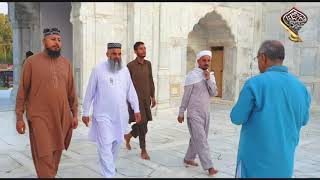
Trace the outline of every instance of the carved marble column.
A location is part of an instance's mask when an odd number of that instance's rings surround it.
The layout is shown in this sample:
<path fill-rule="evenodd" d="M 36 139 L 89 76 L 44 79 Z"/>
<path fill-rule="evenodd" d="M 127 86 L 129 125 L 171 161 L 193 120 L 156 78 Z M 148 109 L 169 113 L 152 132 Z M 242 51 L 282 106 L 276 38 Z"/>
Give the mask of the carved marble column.
<path fill-rule="evenodd" d="M 169 107 L 170 107 L 170 93 L 169 74 L 170 74 L 169 69 L 169 61 L 170 57 L 168 52 L 170 51 L 170 45 L 168 41 L 167 43 L 167 39 L 162 36 L 165 28 L 167 28 L 166 24 L 166 20 L 167 16 L 163 12 L 164 8 L 162 3 L 159 6 L 159 18 L 160 16 L 159 25 L 159 51 L 158 68 L 158 72 L 157 77 L 158 81 L 157 83 L 158 91 L 157 98 L 158 96 L 158 101 L 157 110 L 165 109 Z"/>
<path fill-rule="evenodd" d="M 93 12 L 94 7 L 94 3 L 71 2 L 72 8 L 70 18 L 70 20 L 73 26 L 73 61 L 74 77 L 77 89 L 76 88 L 79 100 L 79 108 L 81 109 L 83 97 L 86 90 L 87 83 L 89 79 L 91 71 L 95 64 L 95 33 L 94 35 L 95 30 L 94 11 Z"/>
<path fill-rule="evenodd" d="M 39 17 L 39 8 L 37 3 L 33 4 L 24 3 L 20 3 L 14 2 L 16 3 L 9 3 L 9 19 L 11 23 L 13 30 L 13 70 L 14 68 L 13 79 L 14 84 L 10 97 L 11 101 L 15 104 L 16 96 L 19 84 L 20 77 L 22 65 L 22 63 L 25 58 L 25 52 L 30 51 L 37 52 L 41 50 L 41 43 L 39 32 L 40 24 Z"/>

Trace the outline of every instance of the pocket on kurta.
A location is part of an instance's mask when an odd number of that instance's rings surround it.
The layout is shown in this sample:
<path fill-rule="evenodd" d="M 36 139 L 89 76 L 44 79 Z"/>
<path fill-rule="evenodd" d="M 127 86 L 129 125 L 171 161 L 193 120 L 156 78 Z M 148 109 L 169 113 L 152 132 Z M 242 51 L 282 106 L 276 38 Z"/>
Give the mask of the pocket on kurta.
<path fill-rule="evenodd" d="M 39 157 L 42 157 L 47 155 L 51 153 L 52 147 L 51 149 L 51 144 L 52 144 L 50 135 L 49 130 L 45 125 L 43 121 L 40 120 L 42 119 L 32 119 L 34 120 L 30 121 L 30 127 L 28 128 L 32 128 L 32 141 L 34 142 L 35 146 L 37 152 Z"/>
<path fill-rule="evenodd" d="M 40 87 L 42 86 L 42 80 L 40 80 L 40 82 L 38 86 L 36 87 L 35 88 L 33 91 L 32 95 L 35 97 L 37 97 L 39 94 Z"/>
<path fill-rule="evenodd" d="M 98 143 L 103 144 L 109 144 L 113 142 L 114 138 L 113 127 L 110 121 L 97 121 L 96 126 L 96 134 L 97 139 L 96 139 Z"/>
<path fill-rule="evenodd" d="M 120 83 L 120 80 L 118 78 L 110 76 L 106 76 L 103 81 L 105 82 L 102 84 L 106 84 L 108 88 L 109 87 L 118 87 Z"/>
<path fill-rule="evenodd" d="M 63 115 L 62 116 L 63 118 L 61 123 L 62 125 L 62 129 L 64 141 L 64 146 L 66 150 L 67 150 L 70 144 L 71 139 L 73 130 L 72 123 L 73 125 L 73 115 L 72 113 L 69 105 L 66 105 L 69 103 L 66 103 L 64 107 L 65 111 L 62 111 Z"/>

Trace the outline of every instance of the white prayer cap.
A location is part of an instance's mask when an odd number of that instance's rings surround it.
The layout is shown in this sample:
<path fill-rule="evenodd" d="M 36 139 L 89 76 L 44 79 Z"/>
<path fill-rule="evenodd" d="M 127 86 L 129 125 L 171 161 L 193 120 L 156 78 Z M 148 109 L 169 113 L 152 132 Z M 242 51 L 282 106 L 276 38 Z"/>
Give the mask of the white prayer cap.
<path fill-rule="evenodd" d="M 197 60 L 206 55 L 210 56 L 211 58 L 212 56 L 212 52 L 208 50 L 202 50 L 204 51 L 200 51 L 196 56 L 196 60 Z"/>

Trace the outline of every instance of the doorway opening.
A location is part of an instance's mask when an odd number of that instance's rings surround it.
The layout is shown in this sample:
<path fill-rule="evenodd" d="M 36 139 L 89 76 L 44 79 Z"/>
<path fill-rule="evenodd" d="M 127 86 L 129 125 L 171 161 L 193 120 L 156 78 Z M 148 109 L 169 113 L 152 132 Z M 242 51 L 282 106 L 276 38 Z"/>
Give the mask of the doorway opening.
<path fill-rule="evenodd" d="M 222 88 L 223 86 L 223 78 L 224 60 L 224 47 L 222 46 L 214 46 L 216 47 L 211 47 L 212 54 L 212 58 L 210 67 L 210 71 L 213 71 L 214 73 L 215 78 L 218 90 L 218 94 L 217 97 L 220 97 L 221 99 L 223 90 Z"/>

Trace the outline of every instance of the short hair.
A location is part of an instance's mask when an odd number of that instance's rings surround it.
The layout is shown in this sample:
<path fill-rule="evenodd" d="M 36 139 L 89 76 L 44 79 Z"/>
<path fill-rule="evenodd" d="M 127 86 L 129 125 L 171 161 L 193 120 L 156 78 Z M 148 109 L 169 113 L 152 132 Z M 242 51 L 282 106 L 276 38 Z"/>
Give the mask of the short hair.
<path fill-rule="evenodd" d="M 139 46 L 145 44 L 143 42 L 139 41 L 135 43 L 133 47 L 135 51 L 136 50 L 137 50 Z"/>
<path fill-rule="evenodd" d="M 276 40 L 265 40 L 261 45 L 258 51 L 258 54 L 262 54 L 262 53 L 266 55 L 270 60 L 274 61 L 278 59 L 283 60 L 284 60 L 285 56 L 285 51 L 284 47 L 280 41 Z"/>
<path fill-rule="evenodd" d="M 26 58 L 27 58 L 33 55 L 33 52 L 29 51 L 27 52 L 26 53 Z"/>

